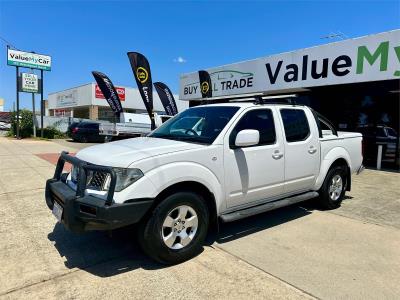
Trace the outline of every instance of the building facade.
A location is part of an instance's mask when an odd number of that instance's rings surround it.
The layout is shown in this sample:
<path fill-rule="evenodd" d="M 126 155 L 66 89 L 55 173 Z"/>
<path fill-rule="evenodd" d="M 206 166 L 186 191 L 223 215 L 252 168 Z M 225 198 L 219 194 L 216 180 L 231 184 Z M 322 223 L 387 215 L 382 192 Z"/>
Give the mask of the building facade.
<path fill-rule="evenodd" d="M 95 82 L 49 94 L 49 112 L 50 116 L 62 116 L 96 120 L 106 120 L 113 121 L 114 115 L 106 100 Z M 145 113 L 147 112 L 139 92 L 137 88 L 117 86 L 116 89 L 120 99 L 123 108 L 125 112 L 138 113 Z M 166 114 L 157 93 L 153 93 L 154 97 L 154 111 L 160 114 Z M 181 111 L 188 107 L 188 103 L 183 101 L 179 101 L 177 95 L 174 95 L 177 103 L 178 111 Z"/>
<path fill-rule="evenodd" d="M 360 131 L 364 138 L 364 164 L 376 166 L 380 149 L 383 167 L 399 169 L 400 93 L 400 29 L 362 37 L 336 42 L 233 64 L 208 69 L 212 82 L 213 102 L 224 101 L 224 97 L 236 97 L 250 95 L 264 95 L 296 94 L 298 103 L 309 105 L 332 121 L 340 131 Z M 198 74 L 197 72 L 182 75 L 180 79 L 180 99 L 190 101 L 190 106 L 199 105 L 201 97 Z"/>

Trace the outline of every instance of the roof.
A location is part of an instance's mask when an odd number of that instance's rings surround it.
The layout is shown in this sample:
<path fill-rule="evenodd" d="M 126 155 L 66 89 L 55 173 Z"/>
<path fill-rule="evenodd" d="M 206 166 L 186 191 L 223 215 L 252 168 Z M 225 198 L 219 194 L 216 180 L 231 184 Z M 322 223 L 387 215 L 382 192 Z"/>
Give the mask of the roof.
<path fill-rule="evenodd" d="M 247 108 L 252 107 L 271 106 L 283 106 L 288 107 L 286 106 L 295 107 L 304 107 L 304 105 L 298 104 L 283 103 L 271 102 L 270 103 L 266 102 L 259 104 L 249 101 L 245 101 L 247 102 L 234 102 L 218 103 L 208 104 L 206 103 L 195 107 L 209 106 L 213 106 L 220 107 L 218 106 L 225 107 L 236 107 Z"/>
<path fill-rule="evenodd" d="M 10 122 L 11 120 L 11 112 L 0 112 L 0 121 L 3 122 Z"/>

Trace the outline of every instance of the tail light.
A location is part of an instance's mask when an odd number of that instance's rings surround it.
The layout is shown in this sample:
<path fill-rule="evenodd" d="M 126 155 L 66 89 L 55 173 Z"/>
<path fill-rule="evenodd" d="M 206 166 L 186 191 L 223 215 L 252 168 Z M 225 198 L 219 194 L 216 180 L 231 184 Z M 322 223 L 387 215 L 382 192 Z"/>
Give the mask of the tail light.
<path fill-rule="evenodd" d="M 76 127 L 72 129 L 72 133 L 77 133 L 78 132 L 78 128 Z"/>

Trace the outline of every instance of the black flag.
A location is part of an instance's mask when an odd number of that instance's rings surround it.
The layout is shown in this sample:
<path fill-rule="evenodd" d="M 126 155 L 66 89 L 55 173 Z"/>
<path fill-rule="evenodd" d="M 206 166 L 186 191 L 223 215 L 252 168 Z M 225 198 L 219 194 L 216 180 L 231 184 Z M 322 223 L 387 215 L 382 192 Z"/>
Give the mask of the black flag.
<path fill-rule="evenodd" d="M 100 89 L 112 110 L 115 112 L 118 119 L 121 112 L 123 111 L 121 103 L 117 92 L 113 84 L 109 78 L 104 74 L 100 72 L 94 71 L 92 73 Z"/>
<path fill-rule="evenodd" d="M 175 116 L 178 112 L 175 100 L 172 93 L 168 87 L 168 86 L 161 82 L 155 82 L 154 85 L 162 103 L 167 114 L 171 116 Z"/>
<path fill-rule="evenodd" d="M 200 89 L 202 96 L 202 98 L 208 98 L 212 97 L 212 91 L 211 80 L 210 76 L 208 72 L 203 70 L 199 70 L 201 71 L 198 71 L 200 83 Z"/>
<path fill-rule="evenodd" d="M 130 62 L 133 73 L 140 93 L 145 105 L 147 111 L 150 117 L 151 121 L 151 130 L 155 129 L 155 124 L 153 110 L 153 92 L 151 75 L 149 63 L 145 56 L 137 52 L 128 52 L 127 54 Z"/>

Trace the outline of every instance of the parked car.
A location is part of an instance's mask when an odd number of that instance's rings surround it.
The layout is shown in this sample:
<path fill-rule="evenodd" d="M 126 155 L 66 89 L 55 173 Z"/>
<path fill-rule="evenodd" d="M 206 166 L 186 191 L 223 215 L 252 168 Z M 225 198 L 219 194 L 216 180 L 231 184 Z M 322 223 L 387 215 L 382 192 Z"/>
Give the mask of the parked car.
<path fill-rule="evenodd" d="M 99 134 L 99 125 L 101 124 L 94 122 L 81 122 L 77 123 L 72 123 L 69 128 L 71 138 L 75 141 L 86 143 L 87 142 L 104 142 L 106 136 L 102 135 Z"/>
<path fill-rule="evenodd" d="M 398 152 L 399 148 L 398 136 L 397 132 L 392 128 L 388 126 L 383 125 L 379 125 L 375 126 L 368 125 L 366 126 L 358 127 L 357 131 L 361 133 L 363 136 L 364 160 L 368 163 L 375 164 L 377 160 L 377 156 L 378 146 L 382 144 L 382 162 L 395 163 L 396 155 L 396 148 Z"/>
<path fill-rule="evenodd" d="M 72 137 L 72 129 L 76 127 L 80 122 L 80 121 L 78 122 L 72 122 L 68 127 L 67 131 L 67 135 L 70 137 Z"/>
<path fill-rule="evenodd" d="M 178 263 L 191 258 L 200 252 L 209 228 L 220 221 L 229 222 L 295 203 L 318 197 L 320 205 L 327 210 L 339 207 L 346 191 L 350 191 L 352 174 L 362 170 L 361 133 L 337 132 L 330 122 L 308 107 L 279 104 L 229 103 L 199 106 L 187 109 L 152 132 L 149 136 L 113 142 L 89 147 L 78 152 L 75 157 L 62 152 L 53 178 L 48 180 L 46 186 L 46 203 L 58 220 L 74 233 L 92 230 L 109 230 L 138 223 L 138 240 L 144 252 L 159 262 L 169 264 Z M 62 173 L 65 161 L 71 163 L 73 167 L 71 174 Z"/>
<path fill-rule="evenodd" d="M 11 113 L 9 112 L 1 112 L 0 110 L 0 131 L 4 130 L 4 131 L 8 130 L 7 131 L 11 129 Z"/>

